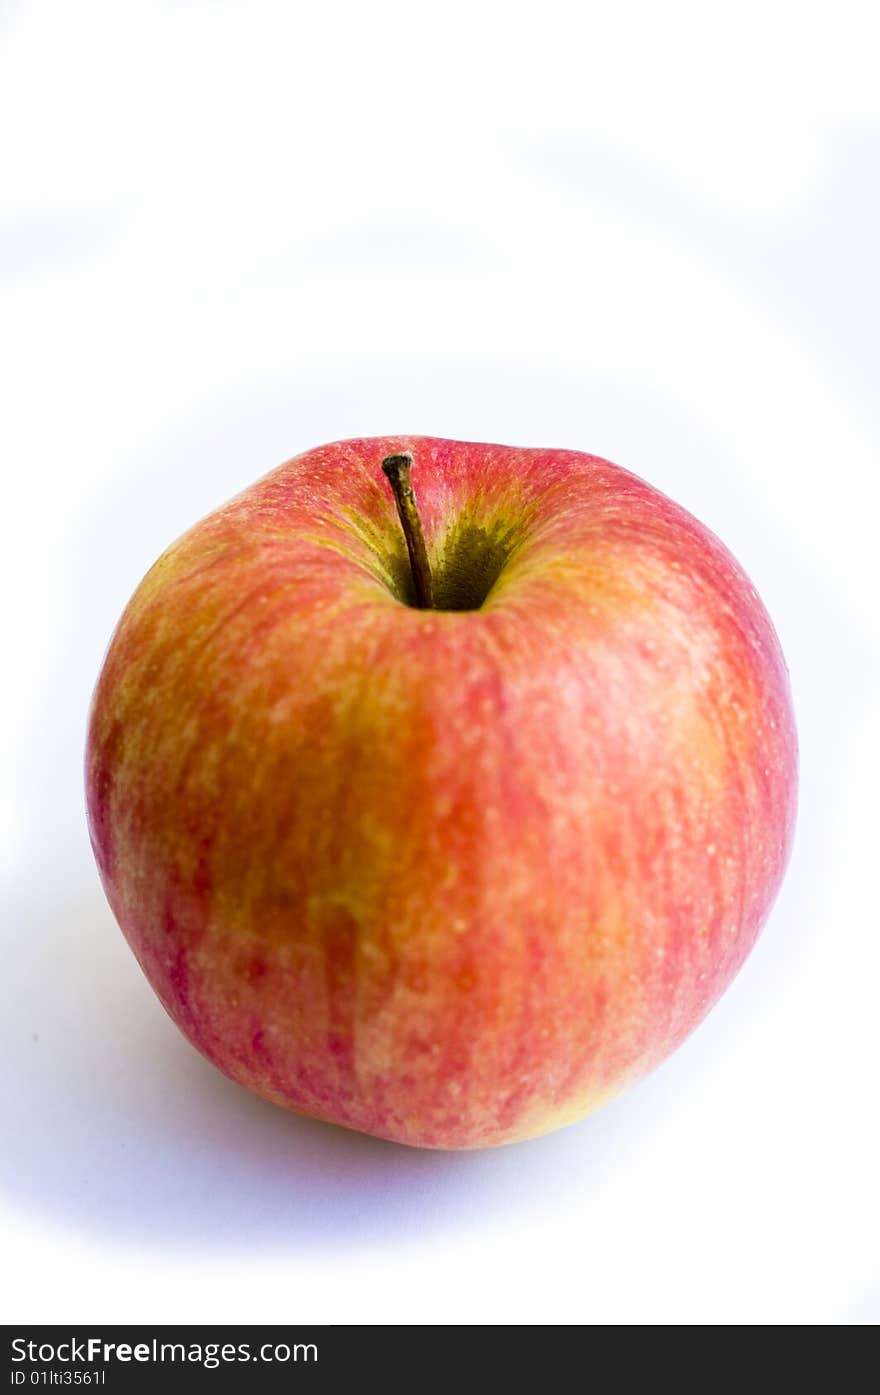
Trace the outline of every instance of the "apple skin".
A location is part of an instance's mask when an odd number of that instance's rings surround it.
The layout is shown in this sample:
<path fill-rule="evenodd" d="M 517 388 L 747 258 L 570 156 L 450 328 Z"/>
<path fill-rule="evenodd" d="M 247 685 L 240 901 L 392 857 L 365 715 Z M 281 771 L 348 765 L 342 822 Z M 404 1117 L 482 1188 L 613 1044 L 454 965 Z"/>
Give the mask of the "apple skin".
<path fill-rule="evenodd" d="M 292 459 L 195 526 L 160 558 L 135 592 L 113 636 L 93 699 L 86 756 L 87 808 L 92 845 L 111 908 L 153 988 L 184 1035 L 225 1074 L 270 1101 L 308 1115 L 410 1145 L 449 1149 L 492 1146 L 530 1137 L 579 1118 L 655 1066 L 699 1023 L 742 965 L 774 902 L 790 849 L 796 801 L 796 739 L 786 667 L 767 611 L 725 546 L 685 511 L 627 471 L 587 454 L 407 437 L 338 442 Z M 381 459 L 404 450 L 414 454 L 412 478 L 441 606 L 476 604 L 495 579 L 482 608 L 421 610 L 400 602 L 409 584 L 404 543 Z"/>

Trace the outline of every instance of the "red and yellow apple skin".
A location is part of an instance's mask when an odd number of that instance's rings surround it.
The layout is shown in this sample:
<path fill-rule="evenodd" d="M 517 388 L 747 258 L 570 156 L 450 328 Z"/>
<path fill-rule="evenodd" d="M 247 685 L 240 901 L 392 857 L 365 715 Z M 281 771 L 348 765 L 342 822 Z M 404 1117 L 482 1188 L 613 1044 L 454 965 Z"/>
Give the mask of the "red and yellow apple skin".
<path fill-rule="evenodd" d="M 584 453 L 397 437 L 340 442 L 292 459 L 193 528 L 161 557 L 138 588 L 113 636 L 92 704 L 86 764 L 88 818 L 96 860 L 114 914 L 160 1000 L 186 1037 L 225 1074 L 279 1106 L 403 1143 L 449 1150 L 502 1144 L 536 1135 L 582 1116 L 662 1060 L 694 1028 L 739 970 L 769 911 L 786 866 L 796 805 L 796 740 L 786 669 L 770 618 L 730 552 L 689 514 L 630 473 Z M 403 602 L 409 583 L 404 545 L 382 458 L 408 450 L 440 607 L 481 606 L 420 611 Z"/>

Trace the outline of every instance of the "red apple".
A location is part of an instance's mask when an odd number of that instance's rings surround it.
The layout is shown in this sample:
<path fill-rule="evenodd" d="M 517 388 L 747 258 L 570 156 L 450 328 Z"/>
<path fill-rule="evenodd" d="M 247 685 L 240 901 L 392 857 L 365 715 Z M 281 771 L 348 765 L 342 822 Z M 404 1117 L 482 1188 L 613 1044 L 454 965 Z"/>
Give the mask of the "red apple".
<path fill-rule="evenodd" d="M 161 557 L 135 592 L 113 637 L 93 701 L 87 751 L 87 808 L 94 852 L 114 914 L 161 1002 L 189 1040 L 227 1075 L 278 1105 L 386 1138 L 436 1148 L 481 1147 L 527 1138 L 580 1117 L 660 1062 L 698 1023 L 738 971 L 767 916 L 787 863 L 795 809 L 796 742 L 786 669 L 772 625 L 751 583 L 720 542 L 684 510 L 625 470 L 583 453 L 401 437 L 340 442 L 292 459 L 193 528 Z M 425 554 L 400 461 L 395 484 L 416 567 L 426 562 L 434 608 L 422 608 L 383 459 L 409 451 Z"/>

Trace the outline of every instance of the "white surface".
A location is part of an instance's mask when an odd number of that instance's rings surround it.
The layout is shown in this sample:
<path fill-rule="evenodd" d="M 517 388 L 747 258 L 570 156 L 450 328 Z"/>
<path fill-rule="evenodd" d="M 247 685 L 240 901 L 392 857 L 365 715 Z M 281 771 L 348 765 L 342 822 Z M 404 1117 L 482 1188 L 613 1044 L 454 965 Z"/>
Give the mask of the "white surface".
<path fill-rule="evenodd" d="M 880 122 L 872 6 L 484 4 L 365 4 L 21 3 L 0 11 L 0 346 L 4 633 L 2 833 L 4 927 L 0 1307 L 4 1320 L 113 1321 L 862 1322 L 879 1318 L 878 925 L 877 362 Z M 177 533 L 284 458 L 329 439 L 402 431 L 594 450 L 635 470 L 701 516 L 740 557 L 770 607 L 790 663 L 802 746 L 801 820 L 788 880 L 761 942 L 729 994 L 687 1045 L 645 1084 L 585 1122 L 542 1140 L 483 1155 L 418 1154 L 285 1115 L 226 1082 L 182 1041 L 154 999 L 103 902 L 84 829 L 81 764 L 86 707 L 110 631 L 141 574 Z"/>

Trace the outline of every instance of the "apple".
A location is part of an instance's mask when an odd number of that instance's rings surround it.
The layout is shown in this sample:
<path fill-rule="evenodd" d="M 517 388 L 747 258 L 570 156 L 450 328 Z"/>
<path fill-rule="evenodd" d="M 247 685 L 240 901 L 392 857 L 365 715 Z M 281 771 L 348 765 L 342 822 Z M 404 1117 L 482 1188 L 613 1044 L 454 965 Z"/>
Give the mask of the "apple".
<path fill-rule="evenodd" d="M 92 702 L 86 755 L 87 813 L 96 862 L 114 915 L 161 1002 L 188 1040 L 231 1079 L 285 1108 L 402 1143 L 450 1150 L 525 1139 L 579 1118 L 657 1065 L 697 1025 L 742 965 L 770 910 L 788 859 L 796 802 L 796 739 L 786 667 L 772 624 L 754 588 L 725 547 L 687 512 L 631 473 L 589 454 L 410 437 L 337 442 L 291 459 L 195 526 L 160 557 L 134 594 L 113 636 Z"/>

